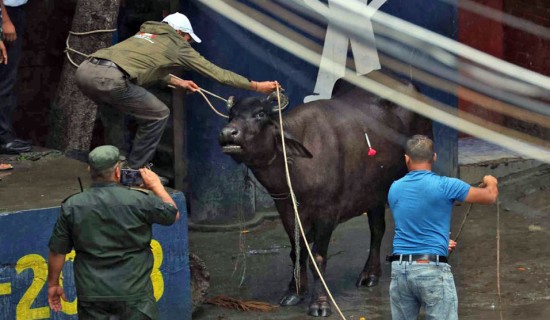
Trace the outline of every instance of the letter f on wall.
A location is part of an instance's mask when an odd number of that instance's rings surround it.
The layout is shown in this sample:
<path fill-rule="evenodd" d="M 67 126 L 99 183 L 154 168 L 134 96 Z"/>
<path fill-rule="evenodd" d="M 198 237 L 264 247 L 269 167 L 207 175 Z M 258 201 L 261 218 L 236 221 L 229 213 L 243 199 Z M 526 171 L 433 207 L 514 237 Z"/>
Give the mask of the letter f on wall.
<path fill-rule="evenodd" d="M 325 5 L 317 0 L 304 0 L 304 2 L 314 10 L 323 15 L 327 18 L 328 23 L 322 55 L 319 67 L 319 71 L 313 95 L 306 96 L 303 102 L 308 102 L 321 99 L 330 99 L 334 85 L 338 79 L 345 76 L 348 45 L 350 42 L 354 59 L 357 75 L 364 75 L 370 72 L 381 68 L 377 50 L 375 46 L 374 33 L 370 19 L 361 20 L 357 25 L 358 33 L 364 35 L 365 40 L 361 41 L 352 35 L 343 34 L 335 25 L 330 16 L 336 11 L 330 8 L 335 8 L 340 0 L 328 0 L 328 12 Z M 387 0 L 372 0 L 367 6 L 374 11 L 378 10 Z M 368 0 L 352 0 L 367 5 Z M 323 10 L 318 10 L 320 5 L 324 7 Z"/>

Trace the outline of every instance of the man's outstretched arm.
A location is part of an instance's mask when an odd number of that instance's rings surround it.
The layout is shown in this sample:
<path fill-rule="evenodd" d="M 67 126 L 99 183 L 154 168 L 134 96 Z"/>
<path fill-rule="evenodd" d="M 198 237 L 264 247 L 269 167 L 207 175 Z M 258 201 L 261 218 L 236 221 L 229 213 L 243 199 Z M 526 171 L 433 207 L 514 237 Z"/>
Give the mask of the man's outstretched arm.
<path fill-rule="evenodd" d="M 498 182 L 496 178 L 492 176 L 488 175 L 483 178 L 483 182 L 480 187 L 471 187 L 464 201 L 470 203 L 487 204 L 492 204 L 496 202 L 498 195 Z"/>

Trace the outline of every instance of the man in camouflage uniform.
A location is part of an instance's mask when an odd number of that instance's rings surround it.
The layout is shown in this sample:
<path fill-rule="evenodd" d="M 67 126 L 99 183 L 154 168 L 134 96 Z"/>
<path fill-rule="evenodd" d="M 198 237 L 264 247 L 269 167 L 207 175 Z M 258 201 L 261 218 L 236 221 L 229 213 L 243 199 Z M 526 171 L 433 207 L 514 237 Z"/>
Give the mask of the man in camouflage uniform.
<path fill-rule="evenodd" d="M 112 316 L 117 316 L 121 319 L 158 319 L 158 312 L 150 276 L 153 265 L 153 257 L 150 245 L 152 234 L 152 224 L 172 225 L 180 216 L 173 200 L 165 190 L 156 174 L 147 169 L 140 169 L 146 190 L 124 187 L 118 184 L 120 180 L 120 152 L 115 146 L 102 146 L 93 150 L 89 155 L 89 167 L 93 183 L 91 188 L 68 198 L 62 203 L 61 212 L 49 242 L 48 277 L 48 299 L 51 309 L 57 312 L 61 310 L 61 298 L 65 299 L 63 289 L 60 285 L 59 279 L 65 260 L 65 256 L 74 248 L 76 255 L 74 261 L 74 269 L 79 319 L 108 319 Z"/>
<path fill-rule="evenodd" d="M 120 116 L 112 115 L 115 107 L 117 111 L 135 116 L 138 128 L 128 160 L 130 167 L 136 169 L 144 166 L 153 156 L 160 140 L 169 115 L 169 109 L 165 104 L 143 87 L 159 82 L 186 90 L 195 91 L 199 87 L 193 82 L 170 77 L 170 73 L 180 67 L 195 71 L 220 83 L 238 88 L 265 93 L 275 91 L 277 83 L 273 81 L 256 82 L 217 66 L 207 60 L 191 47 L 190 41 L 202 42 L 194 32 L 188 19 L 184 14 L 176 13 L 168 16 L 161 22 L 148 21 L 142 24 L 138 33 L 132 37 L 111 47 L 100 50 L 92 54 L 90 58 L 82 63 L 76 72 L 76 83 L 84 94 L 99 105 L 106 132 L 107 142 L 122 148 L 122 137 L 114 135 L 109 130 L 116 128 L 120 131 L 123 127 Z"/>

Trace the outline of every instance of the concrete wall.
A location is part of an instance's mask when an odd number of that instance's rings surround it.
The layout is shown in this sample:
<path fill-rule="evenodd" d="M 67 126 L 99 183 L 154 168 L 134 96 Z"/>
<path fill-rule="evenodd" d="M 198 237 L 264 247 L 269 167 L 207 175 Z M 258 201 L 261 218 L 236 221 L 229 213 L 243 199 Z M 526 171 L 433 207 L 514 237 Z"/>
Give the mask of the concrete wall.
<path fill-rule="evenodd" d="M 51 312 L 47 302 L 47 286 L 46 281 L 47 271 L 48 241 L 59 213 L 59 207 L 52 208 L 38 208 L 17 212 L 1 213 L 0 218 L 2 229 L 0 236 L 0 319 L 26 320 L 31 319 L 77 319 L 76 298 L 73 270 L 74 251 L 67 255 L 62 275 L 64 288 L 69 302 L 63 302 L 63 311 L 58 313 Z M 178 192 L 171 194 L 181 213 L 181 219 L 172 226 L 166 227 L 157 225 L 153 227 L 153 240 L 151 244 L 155 262 L 151 276 L 160 313 L 160 318 L 166 320 L 178 319 L 190 320 L 192 307 L 191 298 L 186 204 L 183 194 Z"/>

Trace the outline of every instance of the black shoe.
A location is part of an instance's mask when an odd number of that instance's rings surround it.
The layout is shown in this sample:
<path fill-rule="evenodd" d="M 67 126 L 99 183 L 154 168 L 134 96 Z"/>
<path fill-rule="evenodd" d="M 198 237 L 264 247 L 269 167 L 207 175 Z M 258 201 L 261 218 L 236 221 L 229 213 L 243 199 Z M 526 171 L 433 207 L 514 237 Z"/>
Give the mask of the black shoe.
<path fill-rule="evenodd" d="M 32 146 L 30 144 L 26 144 L 19 140 L 15 139 L 7 143 L 0 145 L 0 154 L 17 154 L 26 152 L 30 152 L 32 150 Z"/>

